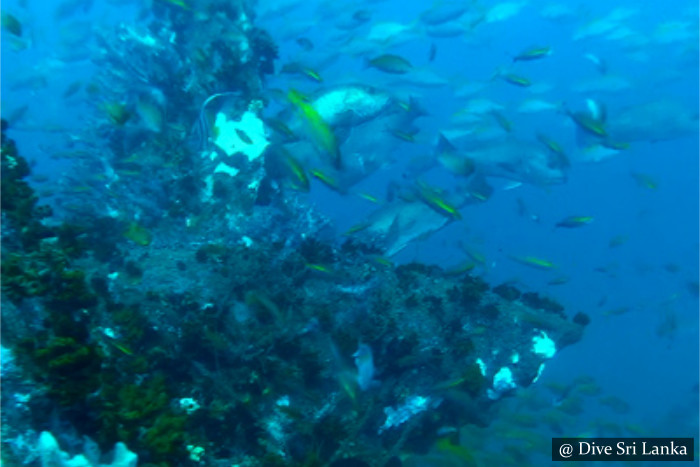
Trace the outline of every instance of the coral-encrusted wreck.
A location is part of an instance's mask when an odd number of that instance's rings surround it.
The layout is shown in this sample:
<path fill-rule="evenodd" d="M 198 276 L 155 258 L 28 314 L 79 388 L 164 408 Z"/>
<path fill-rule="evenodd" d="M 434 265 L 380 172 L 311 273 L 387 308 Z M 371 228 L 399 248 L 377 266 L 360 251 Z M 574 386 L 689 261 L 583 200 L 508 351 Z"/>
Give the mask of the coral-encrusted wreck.
<path fill-rule="evenodd" d="M 569 319 L 560 306 L 535 294 L 523 294 L 508 285 L 492 289 L 476 276 L 448 274 L 438 268 L 414 263 L 395 268 L 364 253 L 368 247 L 349 241 L 339 246 L 315 239 L 324 225 L 298 204 L 285 203 L 288 217 L 266 215 L 272 207 L 260 207 L 261 214 L 239 219 L 227 242 L 208 241 L 169 241 L 154 228 L 153 242 L 136 244 L 126 236 L 108 234 L 117 225 L 98 219 L 81 219 L 78 226 L 40 220 L 47 213 L 36 205 L 34 194 L 21 180 L 29 171 L 11 169 L 24 163 L 9 140 L 3 140 L 3 341 L 17 360 L 2 389 L 6 392 L 21 387 L 26 396 L 20 411 L 4 396 L 3 418 L 13 421 L 4 438 L 9 451 L 22 450 L 12 442 L 45 424 L 49 412 L 80 434 L 90 435 L 104 450 L 121 441 L 149 465 L 188 465 L 195 457 L 215 465 L 224 460 L 252 465 L 312 465 L 337 462 L 349 457 L 369 465 L 383 465 L 401 452 L 425 452 L 446 427 L 490 423 L 490 407 L 512 392 L 532 384 L 555 353 L 580 339 L 585 319 Z M 362 343 L 372 356 L 371 384 L 360 384 L 353 355 Z M 104 256 L 107 246 L 114 254 Z"/>

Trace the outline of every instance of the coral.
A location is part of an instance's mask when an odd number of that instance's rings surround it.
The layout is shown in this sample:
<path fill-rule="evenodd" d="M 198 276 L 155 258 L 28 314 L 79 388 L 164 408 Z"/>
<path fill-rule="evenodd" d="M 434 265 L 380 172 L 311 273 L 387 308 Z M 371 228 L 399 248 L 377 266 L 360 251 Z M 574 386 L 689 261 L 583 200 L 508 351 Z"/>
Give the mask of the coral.
<path fill-rule="evenodd" d="M 77 258 L 82 256 L 87 251 L 88 245 L 85 238 L 87 230 L 84 228 L 75 224 L 63 223 L 56 229 L 57 241 L 57 246 L 68 258 Z"/>
<path fill-rule="evenodd" d="M 6 138 L 5 133 L 7 126 L 6 120 L 2 120 L 2 141 L 0 149 L 0 166 L 1 170 L 0 197 L 0 206 L 2 211 L 3 219 L 9 221 L 3 227 L 3 232 L 7 231 L 8 227 L 17 232 L 21 243 L 25 248 L 36 248 L 42 239 L 51 236 L 50 230 L 38 221 L 51 211 L 44 207 L 40 209 L 37 205 L 38 199 L 31 188 L 23 179 L 29 175 L 30 171 L 28 162 L 18 153 L 13 140 Z"/>
<path fill-rule="evenodd" d="M 581 312 L 578 312 L 573 318 L 573 322 L 582 326 L 586 326 L 591 323 L 590 322 L 591 320 L 590 316 L 585 313 Z"/>
<path fill-rule="evenodd" d="M 483 390 L 487 382 L 485 377 L 484 377 L 478 364 L 474 363 L 465 368 L 461 380 L 459 387 L 464 390 L 472 396 L 475 397 Z"/>
<path fill-rule="evenodd" d="M 299 252 L 306 263 L 312 264 L 327 265 L 335 262 L 335 253 L 330 245 L 311 237 L 304 240 L 299 247 Z"/>
<path fill-rule="evenodd" d="M 98 297 L 89 288 L 83 271 L 64 269 L 56 272 L 52 278 L 52 286 L 50 292 L 45 299 L 46 306 L 49 313 L 48 322 L 57 336 L 74 336 L 83 340 L 87 333 L 85 330 L 87 327 L 86 323 L 78 324 L 89 310 L 95 307 L 98 302 Z"/>
<path fill-rule="evenodd" d="M 457 295 L 458 301 L 465 310 L 473 310 L 481 300 L 483 295 L 489 288 L 487 284 L 481 278 L 467 275 L 463 280 L 459 289 L 459 294 Z"/>
<path fill-rule="evenodd" d="M 132 452 L 122 443 L 117 443 L 114 448 L 113 459 L 110 464 L 105 464 L 99 463 L 100 452 L 88 452 L 71 457 L 66 453 L 61 450 L 56 439 L 51 433 L 45 431 L 40 434 L 37 449 L 41 463 L 41 467 L 136 467 L 138 462 L 138 456 Z"/>
<path fill-rule="evenodd" d="M 93 345 L 81 343 L 72 337 L 53 337 L 41 347 L 35 339 L 26 339 L 20 342 L 16 348 L 18 361 L 25 362 L 28 368 L 33 368 L 33 376 L 47 386 L 49 395 L 55 399 L 60 405 L 67 407 L 84 405 L 90 394 L 94 393 L 100 386 L 100 371 L 103 361 L 103 356 L 100 350 Z"/>
<path fill-rule="evenodd" d="M 396 273 L 399 283 L 399 287 L 405 290 L 414 289 L 416 288 L 420 280 L 424 277 L 432 274 L 439 270 L 439 268 L 435 266 L 431 266 L 420 263 L 408 263 L 410 264 L 402 265 L 396 268 Z"/>
<path fill-rule="evenodd" d="M 513 301 L 519 299 L 521 295 L 520 291 L 511 285 L 505 283 L 500 285 L 493 288 L 492 291 L 506 300 Z"/>
<path fill-rule="evenodd" d="M 532 292 L 522 294 L 521 301 L 532 308 L 543 310 L 557 314 L 565 319 L 567 316 L 563 313 L 564 307 L 551 299 Z"/>
<path fill-rule="evenodd" d="M 215 124 L 215 129 L 217 136 L 213 143 L 220 147 L 228 157 L 238 153 L 243 154 L 251 161 L 260 157 L 269 143 L 265 136 L 265 131 L 263 122 L 253 111 L 247 111 L 239 118 L 235 120 L 227 119 L 226 115 L 222 113 L 217 113 Z"/>
<path fill-rule="evenodd" d="M 230 256 L 231 253 L 228 247 L 219 243 L 207 243 L 198 248 L 195 254 L 196 261 L 200 263 L 213 263 L 213 264 L 226 262 Z"/>
<path fill-rule="evenodd" d="M 5 256 L 1 264 L 2 282 L 2 289 L 12 301 L 18 302 L 25 298 L 42 295 L 46 293 L 50 286 L 49 276 L 46 274 L 42 274 L 42 269 L 38 267 L 38 263 L 32 260 L 32 257 L 12 253 Z"/>
<path fill-rule="evenodd" d="M 170 405 L 171 398 L 163 376 L 159 374 L 149 378 L 141 384 L 105 385 L 100 401 L 96 403 L 96 408 L 99 412 L 100 424 L 97 440 L 102 444 L 107 444 L 121 439 L 143 454 L 143 459 L 156 464 L 173 465 L 175 460 L 189 457 L 185 448 L 185 429 L 186 415 L 175 413 Z"/>
<path fill-rule="evenodd" d="M 279 57 L 278 47 L 267 32 L 259 28 L 253 28 L 251 31 L 249 36 L 252 50 L 253 50 L 258 58 L 258 69 L 261 74 L 274 74 L 274 60 Z"/>

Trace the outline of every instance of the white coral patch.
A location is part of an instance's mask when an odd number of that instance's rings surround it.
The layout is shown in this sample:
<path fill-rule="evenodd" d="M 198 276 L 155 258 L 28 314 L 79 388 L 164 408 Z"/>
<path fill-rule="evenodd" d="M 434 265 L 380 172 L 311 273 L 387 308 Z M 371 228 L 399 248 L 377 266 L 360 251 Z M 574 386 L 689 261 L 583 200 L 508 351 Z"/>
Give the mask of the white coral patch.
<path fill-rule="evenodd" d="M 543 357 L 548 359 L 553 357 L 556 352 L 556 346 L 553 340 L 544 332 L 540 330 L 540 334 L 532 338 L 533 344 L 532 351 L 536 354 Z"/>
<path fill-rule="evenodd" d="M 221 113 L 216 114 L 215 126 L 217 133 L 217 138 L 213 142 L 229 156 L 239 153 L 243 154 L 251 161 L 258 158 L 263 153 L 269 142 L 266 138 L 264 125 L 262 120 L 253 112 L 248 111 L 243 114 L 239 120 L 228 120 L 225 114 Z M 248 137 L 250 142 L 244 141 L 241 137 L 242 134 Z"/>
<path fill-rule="evenodd" d="M 487 392 L 488 397 L 493 400 L 500 398 L 504 393 L 518 387 L 514 380 L 512 372 L 509 367 L 502 367 L 495 375 L 493 379 L 493 389 L 489 389 Z"/>

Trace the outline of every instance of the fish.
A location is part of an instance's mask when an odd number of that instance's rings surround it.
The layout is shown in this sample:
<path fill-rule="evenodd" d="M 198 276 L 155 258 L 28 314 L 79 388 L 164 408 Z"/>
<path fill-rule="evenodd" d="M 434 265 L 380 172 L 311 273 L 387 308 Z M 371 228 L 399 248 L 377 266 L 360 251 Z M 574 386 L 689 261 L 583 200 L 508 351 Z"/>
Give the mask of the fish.
<path fill-rule="evenodd" d="M 459 276 L 467 273 L 475 269 L 477 265 L 475 262 L 469 261 L 464 261 L 462 263 L 447 269 L 444 272 L 445 276 Z"/>
<path fill-rule="evenodd" d="M 513 57 L 513 62 L 522 61 L 531 61 L 538 60 L 551 55 L 552 51 L 551 47 L 547 46 L 543 47 L 536 47 L 524 50 L 517 55 Z"/>
<path fill-rule="evenodd" d="M 62 98 L 66 99 L 72 96 L 78 92 L 82 87 L 83 84 L 82 81 L 74 81 L 66 88 L 62 94 Z"/>
<path fill-rule="evenodd" d="M 308 269 L 326 274 L 329 274 L 333 272 L 332 268 L 328 266 L 321 264 L 310 263 L 306 263 L 305 265 Z"/>
<path fill-rule="evenodd" d="M 110 103 L 106 103 L 102 106 L 108 117 L 110 121 L 114 124 L 118 126 L 122 126 L 132 117 L 131 112 L 127 108 L 125 104 L 118 102 L 112 102 Z"/>
<path fill-rule="evenodd" d="M 698 114 L 697 105 L 674 99 L 663 98 L 629 106 L 618 112 L 612 113 L 607 117 L 607 132 L 613 141 L 622 141 L 628 143 L 644 141 L 645 142 L 653 142 L 667 141 L 698 135 Z"/>
<path fill-rule="evenodd" d="M 548 280 L 548 285 L 552 285 L 553 286 L 558 285 L 562 285 L 568 283 L 571 279 L 567 276 L 559 276 L 555 278 L 549 281 Z"/>
<path fill-rule="evenodd" d="M 379 199 L 376 197 L 368 193 L 364 192 L 361 192 L 357 195 L 364 199 L 373 203 L 379 203 Z"/>
<path fill-rule="evenodd" d="M 312 176 L 320 181 L 325 185 L 333 190 L 342 194 L 346 191 L 341 188 L 337 181 L 333 178 L 322 171 L 318 169 L 312 169 L 310 172 Z"/>
<path fill-rule="evenodd" d="M 555 264 L 548 260 L 541 258 L 533 256 L 516 256 L 510 255 L 509 258 L 514 261 L 519 263 L 536 269 L 547 270 L 551 270 L 557 267 Z"/>
<path fill-rule="evenodd" d="M 284 156 L 284 160 L 285 166 L 289 168 L 290 174 L 289 178 L 291 187 L 297 191 L 308 192 L 310 191 L 310 183 L 302 164 L 287 152 Z"/>
<path fill-rule="evenodd" d="M 498 111 L 493 110 L 491 114 L 501 128 L 506 132 L 510 133 L 512 130 L 512 124 L 503 114 Z"/>
<path fill-rule="evenodd" d="M 473 140 L 470 134 L 464 135 L 450 141 L 442 134 L 438 142 L 435 152 L 437 156 L 441 154 L 458 154 L 471 160 L 477 172 L 489 177 L 505 178 L 511 180 L 541 186 L 559 185 L 566 182 L 567 178 L 565 171 L 566 167 L 561 158 L 547 149 L 536 143 L 517 139 L 509 135 L 493 140 L 481 142 Z"/>
<path fill-rule="evenodd" d="M 254 311 L 260 320 L 264 322 L 272 322 L 285 323 L 285 315 L 271 298 L 262 291 L 248 290 L 244 296 L 244 302 L 250 309 Z"/>
<path fill-rule="evenodd" d="M 417 181 L 417 192 L 420 200 L 421 200 L 437 212 L 451 219 L 457 220 L 462 218 L 457 207 L 445 199 L 445 197 L 441 192 L 441 191 L 423 182 Z"/>
<path fill-rule="evenodd" d="M 433 42 L 430 47 L 428 58 L 429 63 L 430 62 L 432 62 L 435 60 L 437 52 L 437 47 L 435 43 Z"/>
<path fill-rule="evenodd" d="M 616 95 L 623 91 L 631 89 L 633 84 L 628 77 L 610 74 L 606 74 L 601 76 L 597 76 L 592 79 L 587 79 L 576 82 L 572 86 L 572 90 L 580 94 L 585 95 L 596 94 L 594 95 L 609 94 Z"/>
<path fill-rule="evenodd" d="M 453 38 L 466 35 L 470 28 L 470 25 L 459 22 L 448 22 L 442 24 L 430 26 L 426 26 L 425 31 L 426 35 L 432 38 Z"/>
<path fill-rule="evenodd" d="M 392 54 L 384 54 L 371 59 L 366 62 L 366 67 L 371 67 L 383 72 L 393 74 L 404 74 L 409 72 L 413 69 L 413 65 L 406 59 L 398 55 Z"/>
<path fill-rule="evenodd" d="M 238 128 L 234 129 L 237 135 L 240 139 L 242 141 L 246 144 L 253 144 L 253 142 L 246 132 Z"/>
<path fill-rule="evenodd" d="M 557 159 L 559 165 L 566 168 L 570 167 L 571 165 L 570 161 L 563 148 L 561 145 L 547 136 L 541 133 L 537 133 L 536 137 L 539 142 L 543 144 L 546 148 L 550 150 Z"/>
<path fill-rule="evenodd" d="M 398 199 L 392 202 L 384 204 L 366 218 L 368 226 L 360 231 L 356 232 L 358 239 L 381 250 L 385 258 L 391 258 L 412 243 L 419 240 L 424 239 L 448 225 L 451 219 L 447 216 L 438 212 L 423 202 L 409 202 Z"/>
<path fill-rule="evenodd" d="M 487 23 L 492 23 L 504 21 L 517 15 L 520 11 L 528 2 L 521 1 L 519 2 L 509 2 L 499 3 L 491 7 L 486 14 L 484 20 Z"/>
<path fill-rule="evenodd" d="M 295 42 L 305 51 L 310 51 L 314 49 L 314 45 L 312 41 L 306 37 L 300 37 L 295 40 Z"/>
<path fill-rule="evenodd" d="M 558 102 L 551 102 L 539 99 L 534 98 L 530 98 L 525 100 L 520 103 L 517 109 L 517 112 L 525 114 L 537 113 L 547 111 L 559 111 L 562 107 L 562 103 Z"/>
<path fill-rule="evenodd" d="M 657 189 L 659 185 L 657 181 L 651 176 L 647 174 L 642 173 L 632 171 L 634 172 L 630 172 L 630 176 L 634 179 L 638 186 L 649 189 L 653 190 Z"/>
<path fill-rule="evenodd" d="M 349 31 L 355 29 L 371 20 L 372 14 L 369 10 L 364 9 L 360 9 L 355 11 L 350 17 L 344 17 L 334 23 L 335 28 L 346 31 Z"/>
<path fill-rule="evenodd" d="M 630 413 L 631 408 L 628 402 L 621 398 L 613 395 L 599 397 L 598 402 L 602 405 L 608 407 L 616 413 L 622 415 Z"/>
<path fill-rule="evenodd" d="M 417 131 L 405 131 L 400 129 L 394 128 L 387 128 L 388 132 L 393 136 L 399 140 L 411 143 L 415 142 L 414 136 Z"/>
<path fill-rule="evenodd" d="M 611 238 L 608 243 L 608 247 L 611 248 L 615 248 L 619 247 L 623 245 L 628 241 L 629 237 L 630 236 L 624 235 L 618 235 Z"/>
<path fill-rule="evenodd" d="M 447 22 L 456 20 L 466 13 L 467 9 L 465 5 L 460 3 L 437 3 L 429 9 L 420 14 L 419 19 L 423 24 L 431 26 L 439 25 Z"/>
<path fill-rule="evenodd" d="M 605 127 L 605 121 L 585 112 L 575 112 L 567 111 L 568 115 L 577 126 L 586 133 L 595 137 L 604 138 L 608 136 L 608 133 Z"/>
<path fill-rule="evenodd" d="M 310 190 L 310 182 L 303 164 L 295 157 L 282 145 L 274 143 L 267 146 L 264 155 L 264 161 L 266 174 L 270 179 L 275 180 L 296 191 L 308 193 Z"/>
<path fill-rule="evenodd" d="M 368 222 L 362 222 L 360 223 L 352 226 L 343 234 L 346 236 L 350 236 L 356 233 L 368 228 L 371 224 Z"/>
<path fill-rule="evenodd" d="M 399 139 L 386 136 L 377 137 L 388 129 L 398 129 L 408 134 L 415 134 L 419 129 L 412 123 L 426 112 L 415 99 L 399 99 L 377 87 L 356 84 L 327 87 L 309 95 L 300 107 L 310 107 L 307 111 L 325 124 L 328 131 L 333 133 L 339 154 L 346 154 L 339 167 L 328 153 L 318 148 L 323 141 L 320 134 L 313 134 L 305 115 L 299 110 L 281 115 L 291 132 L 302 137 L 297 141 L 284 143 L 285 148 L 306 167 L 312 167 L 334 180 L 334 185 L 339 192 L 347 192 L 352 186 L 378 170 L 394 162 L 395 151 L 402 143 Z"/>
<path fill-rule="evenodd" d="M 387 46 L 400 44 L 414 38 L 414 31 L 416 27 L 416 23 L 381 22 L 375 22 L 365 37 L 365 39 L 373 51 L 377 45 Z"/>
<path fill-rule="evenodd" d="M 118 350 L 124 354 L 129 356 L 133 356 L 134 354 L 132 350 L 128 347 L 125 345 L 120 343 L 114 339 L 110 338 L 106 340 L 108 342 Z"/>
<path fill-rule="evenodd" d="M 38 71 L 27 74 L 15 72 L 14 79 L 10 83 L 10 90 L 15 91 L 27 89 L 34 90 L 45 89 L 48 85 L 48 79 L 46 71 Z"/>
<path fill-rule="evenodd" d="M 604 17 L 595 19 L 585 24 L 576 31 L 573 37 L 574 41 L 592 37 L 600 36 L 614 31 L 622 26 L 621 22 L 638 13 L 637 9 L 625 7 L 619 7 L 614 9 Z"/>
<path fill-rule="evenodd" d="M 499 111 L 504 109 L 504 106 L 494 101 L 488 99 L 482 98 L 477 98 L 468 100 L 464 105 L 459 113 L 468 114 L 472 114 L 479 115 L 488 114 L 495 111 Z"/>
<path fill-rule="evenodd" d="M 323 81 L 323 79 L 318 72 L 310 68 L 306 67 L 304 67 L 301 71 L 302 75 L 306 77 L 315 82 L 319 83 Z"/>
<path fill-rule="evenodd" d="M 476 247 L 472 245 L 466 245 L 459 241 L 458 247 L 476 264 L 483 268 L 488 268 L 488 262 L 486 257 L 483 252 Z"/>
<path fill-rule="evenodd" d="M 593 63 L 600 74 L 606 74 L 608 70 L 607 62 L 602 59 L 597 55 L 590 53 L 588 53 L 583 56 Z"/>
<path fill-rule="evenodd" d="M 22 23 L 13 15 L 3 10 L 0 17 L 0 21 L 2 26 L 2 29 L 13 35 L 17 37 L 22 37 L 23 31 Z"/>
<path fill-rule="evenodd" d="M 149 130 L 157 133 L 161 131 L 163 127 L 164 117 L 162 108 L 159 106 L 152 100 L 148 98 L 142 98 L 137 101 L 135 108 L 136 113 L 139 117 L 143 126 Z"/>
<path fill-rule="evenodd" d="M 320 75 L 317 71 L 298 62 L 291 62 L 287 63 L 281 68 L 280 73 L 300 75 L 305 77 L 312 81 L 319 83 L 323 81 L 322 77 Z"/>
<path fill-rule="evenodd" d="M 377 383 L 374 379 L 376 371 L 374 366 L 372 349 L 368 344 L 360 343 L 357 350 L 353 355 L 356 367 L 357 367 L 357 383 L 361 390 L 367 390 Z"/>
<path fill-rule="evenodd" d="M 283 138 L 284 142 L 290 142 L 298 140 L 298 136 L 291 130 L 285 122 L 280 119 L 272 117 L 267 117 L 262 119 L 266 126 L 273 130 L 275 133 Z"/>
<path fill-rule="evenodd" d="M 385 268 L 392 268 L 394 267 L 394 263 L 390 260 L 382 256 L 378 255 L 373 255 L 371 259 L 375 263 Z"/>
<path fill-rule="evenodd" d="M 415 93 L 417 88 L 424 89 L 437 89 L 444 88 L 450 84 L 449 80 L 441 76 L 431 69 L 424 68 L 422 69 L 414 69 L 411 73 L 399 75 L 386 75 L 391 78 L 386 80 L 386 84 L 382 83 L 383 86 L 396 92 L 405 92 L 410 94 Z"/>
<path fill-rule="evenodd" d="M 507 73 L 503 74 L 499 74 L 500 78 L 509 83 L 519 87 L 529 87 L 533 84 L 529 79 L 523 76 L 511 73 Z"/>
<path fill-rule="evenodd" d="M 150 231 L 136 223 L 133 222 L 124 230 L 123 235 L 124 237 L 139 245 L 144 246 L 149 246 L 152 240 L 152 235 Z"/>
<path fill-rule="evenodd" d="M 311 98 L 310 103 L 313 108 L 324 121 L 333 128 L 346 127 L 353 127 L 390 113 L 396 113 L 399 109 L 399 101 L 389 94 L 375 87 L 357 84 L 337 86 L 328 88 L 316 94 Z"/>
<path fill-rule="evenodd" d="M 604 106 L 588 98 L 586 111 L 577 112 L 565 111 L 577 125 L 577 143 L 580 150 L 576 156 L 577 159 L 586 162 L 597 162 L 618 155 L 633 143 L 642 142 L 653 143 L 691 137 L 698 134 L 698 114 L 697 109 L 678 100 L 664 98 L 633 105 L 609 114 Z"/>
<path fill-rule="evenodd" d="M 476 173 L 468 182 L 465 191 L 469 196 L 479 202 L 485 202 L 492 196 L 494 189 L 487 181 L 483 173 Z"/>
<path fill-rule="evenodd" d="M 191 10 L 191 7 L 183 0 L 161 0 L 163 1 L 179 7 L 185 10 Z"/>
<path fill-rule="evenodd" d="M 474 161 L 466 157 L 459 155 L 456 148 L 441 134 L 439 136 L 440 140 L 437 148 L 435 152 L 435 156 L 441 164 L 451 172 L 455 174 L 467 177 L 473 174 L 475 170 L 475 165 Z"/>
<path fill-rule="evenodd" d="M 600 144 L 602 147 L 616 151 L 620 151 L 625 150 L 630 148 L 630 143 L 626 142 L 614 141 L 608 138 L 601 141 Z"/>
<path fill-rule="evenodd" d="M 587 216 L 568 216 L 555 224 L 555 227 L 573 228 L 577 228 L 582 226 L 587 225 L 593 222 L 593 217 Z"/>
<path fill-rule="evenodd" d="M 307 100 L 302 94 L 292 88 L 287 95 L 290 102 L 296 107 L 308 126 L 311 137 L 317 147 L 329 155 L 335 168 L 340 168 L 342 164 L 338 145 L 333 131 L 319 113 Z"/>

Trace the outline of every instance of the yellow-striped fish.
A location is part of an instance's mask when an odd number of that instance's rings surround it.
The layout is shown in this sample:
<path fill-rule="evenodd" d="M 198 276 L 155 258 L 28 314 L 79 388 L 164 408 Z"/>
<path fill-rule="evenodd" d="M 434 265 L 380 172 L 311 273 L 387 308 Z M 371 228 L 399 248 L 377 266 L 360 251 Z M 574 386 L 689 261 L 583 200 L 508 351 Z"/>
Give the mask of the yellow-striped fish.
<path fill-rule="evenodd" d="M 288 100 L 296 107 L 307 124 L 310 131 L 310 135 L 314 143 L 318 149 L 324 152 L 330 157 L 334 167 L 339 170 L 342 167 L 340 154 L 336 138 L 331 128 L 322 118 L 313 106 L 308 102 L 308 98 L 296 90 L 292 89 L 287 94 Z"/>
<path fill-rule="evenodd" d="M 342 194 L 343 192 L 336 180 L 322 171 L 317 169 L 310 170 L 312 176 L 320 181 L 333 190 L 338 192 Z"/>
<path fill-rule="evenodd" d="M 444 199 L 439 191 L 423 182 L 417 182 L 419 198 L 426 204 L 437 212 L 446 216 L 452 219 L 461 219 L 461 215 L 456 207 L 451 204 Z"/>
<path fill-rule="evenodd" d="M 533 268 L 545 270 L 549 270 L 553 269 L 557 267 L 555 264 L 548 260 L 532 256 L 509 256 L 510 259 L 519 263 Z"/>

